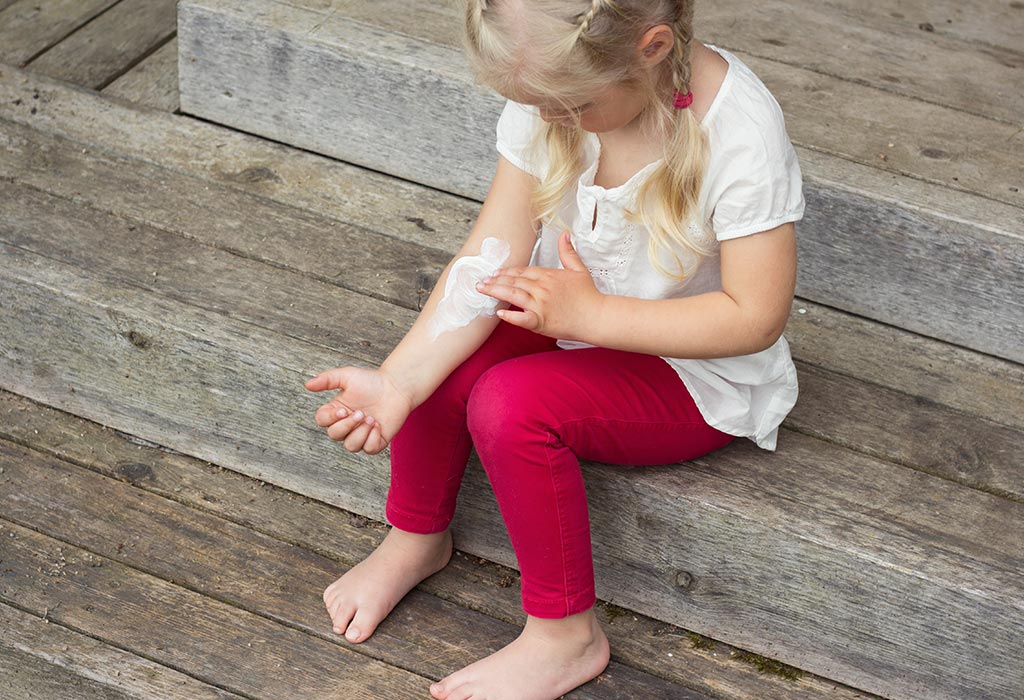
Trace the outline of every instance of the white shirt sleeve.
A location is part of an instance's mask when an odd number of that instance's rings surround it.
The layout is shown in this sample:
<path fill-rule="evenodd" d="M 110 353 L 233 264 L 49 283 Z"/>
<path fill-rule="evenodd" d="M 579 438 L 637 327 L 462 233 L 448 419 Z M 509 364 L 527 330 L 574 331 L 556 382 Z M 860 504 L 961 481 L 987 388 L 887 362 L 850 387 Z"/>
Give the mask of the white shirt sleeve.
<path fill-rule="evenodd" d="M 545 158 L 543 152 L 543 145 L 533 139 L 542 124 L 539 115 L 535 107 L 507 101 L 498 121 L 496 129 L 497 135 L 496 147 L 499 153 L 516 166 L 537 178 L 541 178 L 544 171 Z"/>
<path fill-rule="evenodd" d="M 720 137 L 717 143 L 713 140 L 711 147 L 719 149 L 715 159 L 717 170 L 708 172 L 712 226 L 718 241 L 757 233 L 803 217 L 805 205 L 802 186 L 802 175 L 795 150 L 787 134 L 781 109 L 774 99 L 761 102 L 749 111 L 733 115 L 733 121 L 719 129 Z"/>

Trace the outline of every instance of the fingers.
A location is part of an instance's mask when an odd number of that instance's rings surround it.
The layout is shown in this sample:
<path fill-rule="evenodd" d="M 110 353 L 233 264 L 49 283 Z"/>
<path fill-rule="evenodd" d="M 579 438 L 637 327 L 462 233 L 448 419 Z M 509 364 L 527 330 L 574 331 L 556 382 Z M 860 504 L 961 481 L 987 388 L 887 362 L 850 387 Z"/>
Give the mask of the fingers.
<path fill-rule="evenodd" d="M 539 317 L 534 311 L 521 311 L 503 310 L 498 312 L 499 317 L 504 321 L 531 330 L 535 330 L 539 328 Z"/>
<path fill-rule="evenodd" d="M 374 423 L 362 447 L 363 451 L 370 455 L 374 455 L 379 453 L 386 447 L 386 443 L 382 436 L 379 423 Z"/>
<path fill-rule="evenodd" d="M 332 389 L 343 389 L 347 382 L 349 373 L 347 368 L 335 368 L 325 371 L 306 381 L 304 385 L 309 391 L 322 391 Z"/>
<path fill-rule="evenodd" d="M 505 276 L 516 277 L 533 280 L 539 280 L 545 273 L 545 271 L 535 266 L 523 266 L 519 267 L 502 268 L 496 271 L 492 276 L 494 278 Z"/>
<path fill-rule="evenodd" d="M 522 308 L 532 305 L 534 298 L 530 292 L 520 286 L 513 286 L 512 282 L 498 282 L 480 282 L 477 286 L 477 290 L 483 293 L 503 301 L 506 301 Z M 511 280 L 511 278 L 502 278 L 504 279 Z"/>
<path fill-rule="evenodd" d="M 339 441 L 345 440 L 353 430 L 364 423 L 364 416 L 363 412 L 358 410 L 352 413 L 348 413 L 345 417 L 337 417 L 335 422 L 327 428 L 327 434 L 332 440 Z"/>
<path fill-rule="evenodd" d="M 319 427 L 327 427 L 332 425 L 340 419 L 351 414 L 351 410 L 346 406 L 336 397 L 329 402 L 321 406 L 315 413 L 315 421 Z"/>
<path fill-rule="evenodd" d="M 346 417 L 336 417 L 336 422 L 328 428 L 328 436 L 334 441 L 343 441 L 344 447 L 351 452 L 364 451 L 368 454 L 376 454 L 384 450 L 388 443 L 384 438 L 380 424 L 371 416 L 365 416 L 362 411 L 351 412 L 345 409 Z"/>

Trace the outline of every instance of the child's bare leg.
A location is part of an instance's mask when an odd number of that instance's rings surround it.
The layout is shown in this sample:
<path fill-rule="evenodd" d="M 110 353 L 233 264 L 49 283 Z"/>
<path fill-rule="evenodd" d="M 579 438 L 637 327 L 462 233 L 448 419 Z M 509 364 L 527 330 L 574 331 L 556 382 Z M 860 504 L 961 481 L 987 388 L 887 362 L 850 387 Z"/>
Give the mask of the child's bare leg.
<path fill-rule="evenodd" d="M 516 640 L 493 654 L 466 667 L 431 686 L 430 693 L 440 700 L 465 700 L 469 698 L 485 698 L 489 700 L 553 700 L 599 675 L 609 663 L 609 645 L 592 607 L 584 612 L 557 619 L 547 619 L 529 616 L 523 631 Z"/>
<path fill-rule="evenodd" d="M 344 635 L 349 642 L 362 642 L 372 634 L 378 625 L 410 590 L 421 581 L 444 567 L 452 556 L 452 540 L 450 528 L 438 533 L 420 534 L 404 531 L 393 527 L 375 551 L 325 589 L 323 599 L 333 622 L 334 632 Z"/>

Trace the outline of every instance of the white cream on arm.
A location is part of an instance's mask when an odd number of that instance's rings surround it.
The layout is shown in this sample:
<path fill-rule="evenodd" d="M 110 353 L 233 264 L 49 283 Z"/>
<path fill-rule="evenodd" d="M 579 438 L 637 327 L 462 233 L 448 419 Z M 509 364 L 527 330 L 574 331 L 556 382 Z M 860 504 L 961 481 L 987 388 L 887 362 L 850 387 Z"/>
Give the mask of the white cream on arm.
<path fill-rule="evenodd" d="M 476 290 L 476 284 L 484 278 L 493 274 L 503 265 L 510 255 L 510 247 L 509 242 L 492 237 L 488 237 L 482 241 L 480 254 L 475 256 L 465 256 L 456 261 L 450 271 L 446 282 L 444 294 L 438 305 L 429 327 L 430 340 L 436 339 L 441 333 L 464 327 L 481 315 L 494 316 L 499 300 L 484 294 Z"/>

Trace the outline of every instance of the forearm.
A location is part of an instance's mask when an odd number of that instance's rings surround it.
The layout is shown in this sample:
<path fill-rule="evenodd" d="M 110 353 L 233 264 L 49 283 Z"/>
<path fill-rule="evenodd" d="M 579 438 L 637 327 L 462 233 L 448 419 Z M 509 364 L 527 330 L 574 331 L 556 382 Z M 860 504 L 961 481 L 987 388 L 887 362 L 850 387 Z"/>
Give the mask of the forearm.
<path fill-rule="evenodd" d="M 750 354 L 765 349 L 776 341 L 782 329 L 770 328 L 753 312 L 747 311 L 725 292 L 719 291 L 681 298 L 652 300 L 607 294 L 602 300 L 601 313 L 595 315 L 583 341 L 597 346 L 668 357 L 702 359 Z"/>
<path fill-rule="evenodd" d="M 501 320 L 496 316 L 479 316 L 467 325 L 457 329 L 441 333 L 436 339 L 431 339 L 429 326 L 444 292 L 447 279 L 453 265 L 462 256 L 456 256 L 444 270 L 410 330 L 381 365 L 381 369 L 391 375 L 408 394 L 416 407 L 424 402 L 453 370 L 481 346 Z M 501 303 L 497 308 L 506 308 L 509 304 Z"/>

